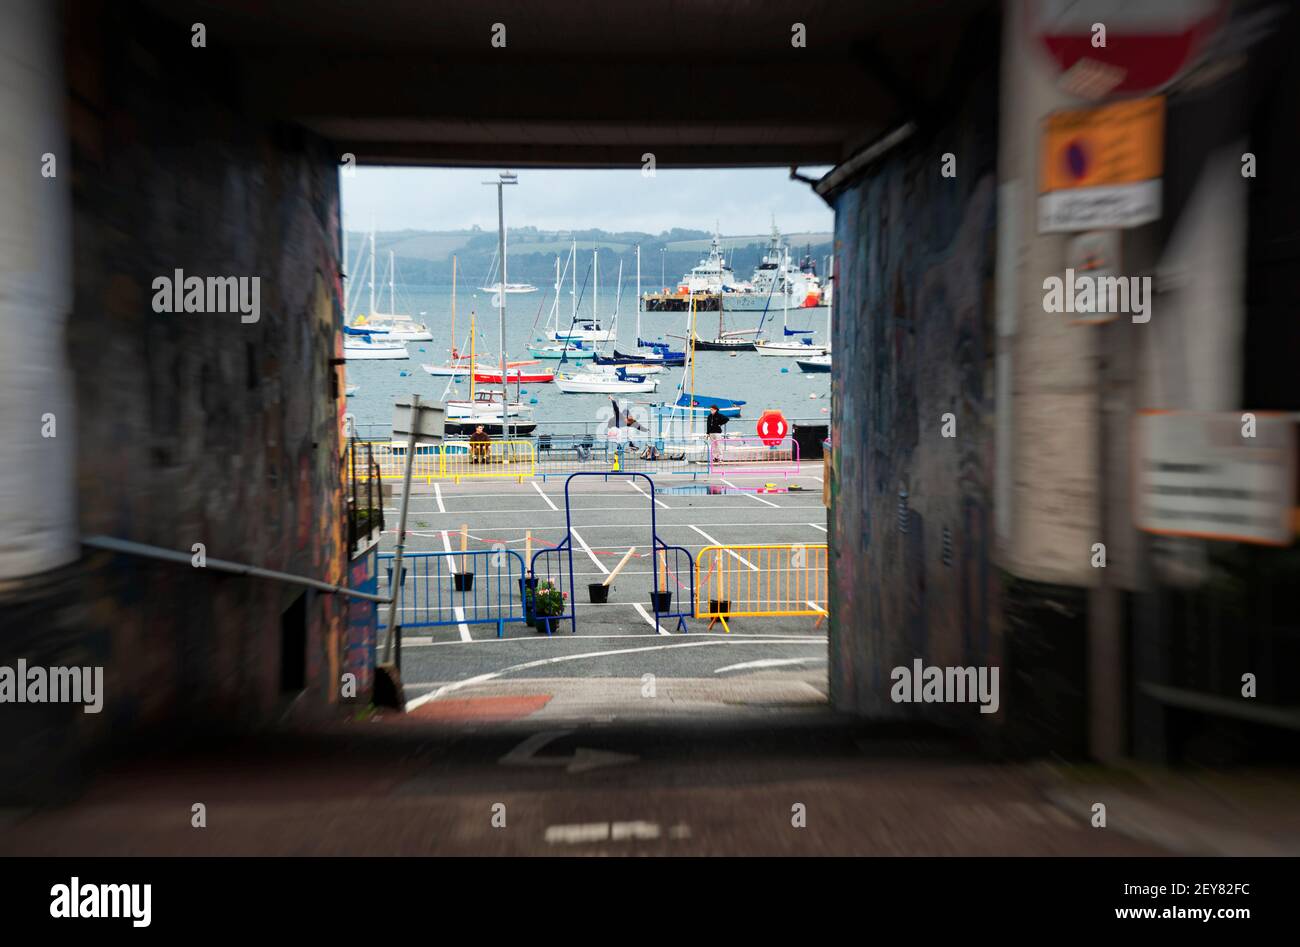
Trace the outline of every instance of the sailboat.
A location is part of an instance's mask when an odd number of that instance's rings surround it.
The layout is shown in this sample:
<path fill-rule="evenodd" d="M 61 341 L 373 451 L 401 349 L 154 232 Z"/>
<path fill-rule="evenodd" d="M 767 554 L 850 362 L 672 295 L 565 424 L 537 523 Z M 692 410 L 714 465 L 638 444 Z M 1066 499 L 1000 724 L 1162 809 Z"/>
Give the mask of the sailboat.
<path fill-rule="evenodd" d="M 627 365 L 631 366 L 651 364 L 667 367 L 679 367 L 685 364 L 686 352 L 673 352 L 667 342 L 647 342 L 641 338 L 641 267 L 640 248 L 638 244 L 636 248 L 637 272 L 637 311 L 636 330 L 638 351 L 630 353 L 621 352 L 615 347 L 612 355 L 597 354 L 594 361 L 599 365 Z"/>
<path fill-rule="evenodd" d="M 456 304 L 457 282 L 457 257 L 453 254 L 453 275 L 450 340 L 451 342 L 449 363 L 441 365 L 433 364 L 423 364 L 422 369 L 431 375 L 439 377 L 464 378 L 469 372 L 468 358 L 459 354 L 456 347 Z"/>
<path fill-rule="evenodd" d="M 444 392 L 445 431 L 450 434 L 472 434 L 478 425 L 483 425 L 489 435 L 500 436 L 505 433 L 507 419 L 513 435 L 527 435 L 536 429 L 532 408 L 517 401 L 509 401 L 507 389 L 475 388 L 475 314 L 471 311 L 470 398 L 446 400 Z"/>
<path fill-rule="evenodd" d="M 530 283 L 516 283 L 506 282 L 504 290 L 506 294 L 528 294 L 538 292 L 538 287 Z M 498 277 L 498 282 L 480 287 L 483 291 L 495 294 L 501 291 L 501 284 Z M 489 278 L 499 275 L 499 266 L 500 262 L 495 252 Z M 502 244 L 506 244 L 509 235 L 503 235 Z"/>
<path fill-rule="evenodd" d="M 760 340 L 755 343 L 757 353 L 764 356 L 791 357 L 807 357 L 825 354 L 826 346 L 815 345 L 810 337 L 813 329 L 789 329 L 788 324 L 788 317 L 791 307 L 791 283 L 786 281 L 786 307 L 783 311 L 783 340 L 774 342 Z"/>
<path fill-rule="evenodd" d="M 828 346 L 824 354 L 803 358 L 797 358 L 796 363 L 801 370 L 806 373 L 829 373 L 832 369 L 831 352 L 829 346 L 832 329 L 831 316 L 832 308 L 827 306 L 827 318 L 826 337 Z M 834 280 L 833 267 L 833 255 L 828 265 L 828 278 L 827 282 L 828 294 Z"/>
<path fill-rule="evenodd" d="M 720 296 L 718 310 L 719 319 L 717 336 L 711 340 L 696 338 L 693 345 L 697 350 L 738 352 L 743 351 L 755 351 L 755 337 L 759 332 L 760 328 L 729 331 L 725 331 L 725 296 Z"/>
<path fill-rule="evenodd" d="M 576 269 L 576 239 L 571 252 L 575 262 L 572 275 L 573 285 L 571 292 L 574 307 L 570 324 L 566 327 L 562 328 L 557 325 L 548 333 L 547 338 L 555 342 L 573 342 L 606 343 L 616 341 L 616 328 L 604 329 L 597 315 L 598 293 L 598 271 L 593 274 L 593 305 L 591 318 L 579 318 L 577 314 Z M 597 249 L 593 248 L 593 271 L 597 257 Z"/>
<path fill-rule="evenodd" d="M 404 342 L 409 341 L 431 341 L 433 337 L 424 323 L 415 321 L 410 315 L 395 313 L 395 253 L 389 250 L 389 270 L 390 300 L 389 313 L 380 313 L 376 307 L 375 280 L 375 234 L 373 226 L 370 235 L 370 258 L 369 262 L 370 278 L 370 303 L 368 313 L 356 317 L 351 325 L 356 328 L 363 328 L 374 336 L 376 341 Z"/>
<path fill-rule="evenodd" d="M 405 342 L 381 340 L 368 331 L 344 325 L 344 359 L 349 360 L 396 360 L 410 358 Z"/>
<path fill-rule="evenodd" d="M 672 406 L 668 406 L 667 415 L 685 414 L 690 417 L 708 414 L 713 406 L 717 406 L 721 414 L 730 417 L 738 417 L 746 401 L 699 394 L 695 388 L 695 355 L 698 345 L 696 329 L 696 318 L 695 295 L 691 293 L 689 299 L 688 357 L 689 371 L 684 373 L 678 388 L 678 397 Z M 690 382 L 690 391 L 685 390 L 688 377 Z"/>

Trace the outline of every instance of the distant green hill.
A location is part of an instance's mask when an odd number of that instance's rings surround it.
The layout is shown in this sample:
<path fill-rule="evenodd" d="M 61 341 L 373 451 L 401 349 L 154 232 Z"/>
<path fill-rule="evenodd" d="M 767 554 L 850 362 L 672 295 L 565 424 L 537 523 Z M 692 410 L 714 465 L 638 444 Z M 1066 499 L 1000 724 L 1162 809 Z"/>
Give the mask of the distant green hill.
<path fill-rule="evenodd" d="M 671 287 L 708 252 L 712 235 L 705 231 L 676 229 L 658 234 L 598 231 L 546 232 L 530 227 L 508 230 L 510 282 L 530 282 L 545 288 L 554 282 L 554 259 L 559 254 L 562 267 L 575 238 L 578 246 L 578 283 L 589 277 L 592 249 L 599 249 L 601 285 L 612 285 L 622 260 L 625 281 L 630 285 L 635 278 L 635 246 L 641 246 L 643 288 L 648 291 L 658 287 L 662 274 L 664 282 Z M 450 283 L 452 255 L 456 256 L 460 279 L 480 285 L 487 281 L 497 250 L 497 232 L 477 229 L 434 232 L 414 231 L 376 232 L 377 271 L 386 273 L 388 252 L 393 251 L 401 283 L 424 285 Z M 768 234 L 725 235 L 720 239 L 738 279 L 748 278 L 760 260 L 769 238 Z M 783 235 L 795 259 L 809 253 L 817 260 L 819 273 L 825 270 L 825 257 L 831 252 L 832 234 L 823 232 Z M 367 265 L 368 234 L 348 232 L 348 267 L 354 260 L 363 271 Z"/>

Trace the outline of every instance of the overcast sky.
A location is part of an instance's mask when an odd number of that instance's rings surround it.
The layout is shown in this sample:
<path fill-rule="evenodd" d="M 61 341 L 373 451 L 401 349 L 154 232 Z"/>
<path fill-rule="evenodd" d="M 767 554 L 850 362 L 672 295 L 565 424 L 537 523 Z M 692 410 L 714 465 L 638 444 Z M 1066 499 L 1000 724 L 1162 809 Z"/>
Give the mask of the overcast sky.
<path fill-rule="evenodd" d="M 540 230 L 601 229 L 608 231 L 636 230 L 654 234 L 674 227 L 711 230 L 718 224 L 723 234 L 757 234 L 769 231 L 773 214 L 782 232 L 831 231 L 834 214 L 806 183 L 791 180 L 785 168 L 723 170 L 701 169 L 681 170 L 659 169 L 653 178 L 643 176 L 639 169 L 609 170 L 518 170 L 519 184 L 506 190 L 506 217 L 508 227 L 534 226 Z M 495 190 L 479 183 L 496 179 L 496 169 L 358 168 L 353 176 L 341 179 L 345 225 L 351 230 L 368 230 L 372 222 L 379 231 L 407 229 L 450 230 L 477 226 L 495 231 L 497 223 Z M 829 169 L 800 169 L 802 173 L 815 177 Z"/>

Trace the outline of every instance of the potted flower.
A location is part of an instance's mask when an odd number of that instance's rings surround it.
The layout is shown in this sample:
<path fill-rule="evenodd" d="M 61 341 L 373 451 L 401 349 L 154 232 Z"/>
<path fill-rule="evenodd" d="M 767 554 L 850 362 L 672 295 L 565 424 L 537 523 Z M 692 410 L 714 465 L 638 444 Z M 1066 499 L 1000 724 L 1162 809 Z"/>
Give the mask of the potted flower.
<path fill-rule="evenodd" d="M 555 618 L 564 612 L 564 604 L 567 594 L 562 592 L 552 581 L 546 580 L 539 583 L 533 596 L 534 610 L 537 619 L 539 631 L 552 634 L 554 629 Z"/>

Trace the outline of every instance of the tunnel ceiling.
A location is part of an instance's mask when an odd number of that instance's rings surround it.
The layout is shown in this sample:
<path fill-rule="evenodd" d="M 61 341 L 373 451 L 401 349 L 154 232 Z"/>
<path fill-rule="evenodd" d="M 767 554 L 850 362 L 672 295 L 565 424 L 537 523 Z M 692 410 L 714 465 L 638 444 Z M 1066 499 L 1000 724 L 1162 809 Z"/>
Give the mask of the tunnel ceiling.
<path fill-rule="evenodd" d="M 157 14 L 180 24 L 205 23 L 210 51 L 234 57 L 248 106 L 321 133 L 364 164 L 638 166 L 649 151 L 660 165 L 721 166 L 835 163 L 936 101 L 960 74 L 952 53 L 973 18 L 998 6 L 988 0 L 802 0 L 797 5 L 736 0 L 668 0 L 662 2 L 483 0 L 275 0 L 150 0 Z M 791 46 L 792 23 L 806 26 L 807 48 Z M 506 26 L 506 48 L 491 46 L 493 23 Z"/>

